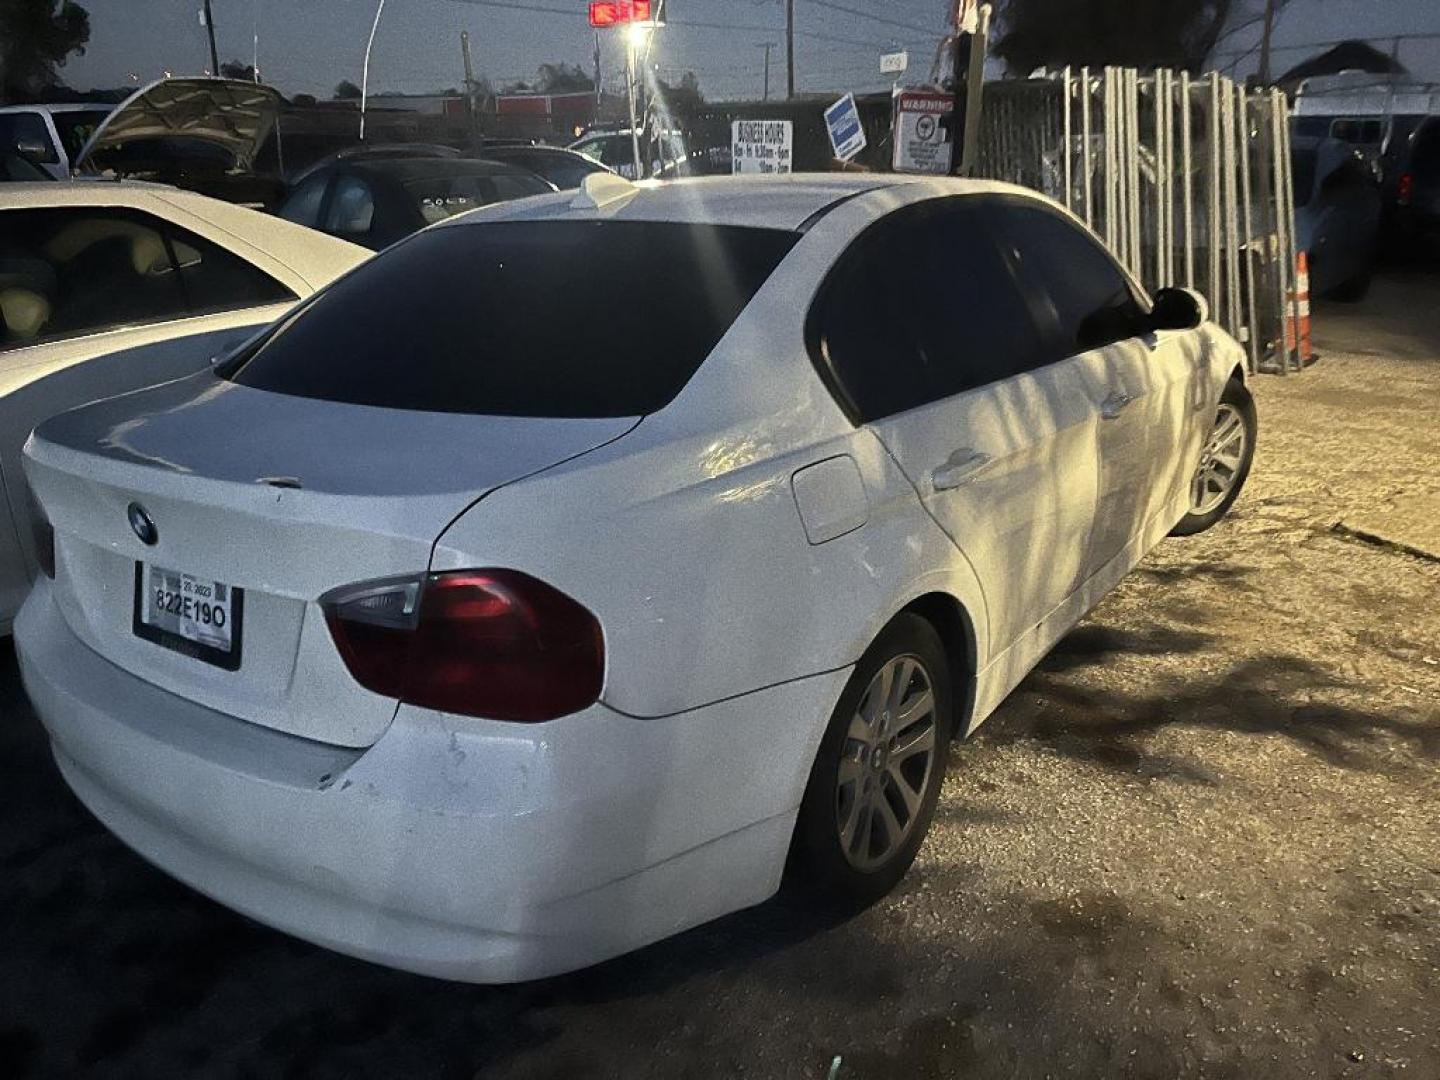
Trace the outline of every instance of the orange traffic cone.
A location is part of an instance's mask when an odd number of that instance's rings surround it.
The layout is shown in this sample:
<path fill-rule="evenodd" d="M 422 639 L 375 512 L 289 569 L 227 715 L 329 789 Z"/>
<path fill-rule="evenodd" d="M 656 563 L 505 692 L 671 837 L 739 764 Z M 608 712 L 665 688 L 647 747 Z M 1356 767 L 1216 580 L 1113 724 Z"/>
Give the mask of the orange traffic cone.
<path fill-rule="evenodd" d="M 1300 368 L 1314 363 L 1317 358 L 1311 345 L 1311 327 L 1310 294 L 1307 253 L 1302 251 L 1297 255 L 1296 278 L 1296 289 L 1287 294 L 1285 318 L 1286 358 L 1294 356 Z"/>

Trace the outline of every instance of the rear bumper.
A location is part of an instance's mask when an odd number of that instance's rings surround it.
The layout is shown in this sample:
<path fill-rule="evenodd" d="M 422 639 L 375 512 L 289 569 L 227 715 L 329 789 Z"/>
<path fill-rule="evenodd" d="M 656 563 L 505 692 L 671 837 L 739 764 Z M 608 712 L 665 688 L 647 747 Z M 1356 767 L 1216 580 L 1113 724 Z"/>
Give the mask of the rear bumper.
<path fill-rule="evenodd" d="M 815 748 L 848 671 L 818 676 L 666 719 L 637 721 L 600 706 L 549 724 L 526 726 L 467 720 L 403 708 L 375 746 L 357 751 L 311 742 L 213 712 L 137 679 L 90 651 L 70 632 L 41 580 L 16 621 L 16 641 L 24 683 L 52 739 L 56 760 L 77 796 L 126 844 L 180 880 L 249 916 L 337 951 L 424 974 L 478 982 L 520 981 L 584 967 L 765 899 L 777 889 L 795 817 Z"/>

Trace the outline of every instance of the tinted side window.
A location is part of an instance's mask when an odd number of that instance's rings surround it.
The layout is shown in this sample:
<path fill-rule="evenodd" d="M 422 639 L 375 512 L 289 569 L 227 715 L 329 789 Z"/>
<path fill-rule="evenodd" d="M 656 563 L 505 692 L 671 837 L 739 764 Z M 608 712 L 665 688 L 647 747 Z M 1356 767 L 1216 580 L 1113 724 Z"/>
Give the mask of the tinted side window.
<path fill-rule="evenodd" d="M 1052 361 L 1134 337 L 1143 331 L 1144 313 L 1126 277 L 1102 246 L 1076 225 L 1047 208 L 1010 202 L 996 207 L 996 220 L 1002 232 L 1007 251 L 1025 279 L 1053 309 L 1055 339 L 1049 346 L 1048 359 Z"/>
<path fill-rule="evenodd" d="M 851 401 L 861 423 L 878 419 L 1028 371 L 1041 362 L 1040 339 L 1027 303 L 984 221 L 988 208 L 959 201 L 900 212 L 864 236 L 845 255 L 822 295 L 817 324 L 812 327 L 812 345 Z"/>
<path fill-rule="evenodd" d="M 279 216 L 292 222 L 310 227 L 318 227 L 323 200 L 329 181 L 329 173 L 323 173 L 312 177 L 301 184 L 291 195 L 279 211 Z"/>
<path fill-rule="evenodd" d="M 187 314 L 185 295 L 160 222 L 142 213 L 111 209 L 5 210 L 0 219 L 0 348 L 12 348 L 117 328 L 183 317 Z"/>
<path fill-rule="evenodd" d="M 175 258 L 178 263 L 189 309 L 194 314 L 219 312 L 293 301 L 297 297 L 291 290 L 242 258 L 198 236 L 172 226 L 169 230 Z"/>

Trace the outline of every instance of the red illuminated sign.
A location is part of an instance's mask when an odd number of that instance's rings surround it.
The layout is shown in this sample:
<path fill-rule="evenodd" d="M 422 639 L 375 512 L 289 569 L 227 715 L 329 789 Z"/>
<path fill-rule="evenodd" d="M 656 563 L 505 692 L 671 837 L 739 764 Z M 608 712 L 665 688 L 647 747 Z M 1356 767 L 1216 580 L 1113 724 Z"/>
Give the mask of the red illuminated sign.
<path fill-rule="evenodd" d="M 650 23 L 653 19 L 653 0 L 592 0 L 589 6 L 589 19 L 591 27 L 602 28 L 633 23 Z"/>

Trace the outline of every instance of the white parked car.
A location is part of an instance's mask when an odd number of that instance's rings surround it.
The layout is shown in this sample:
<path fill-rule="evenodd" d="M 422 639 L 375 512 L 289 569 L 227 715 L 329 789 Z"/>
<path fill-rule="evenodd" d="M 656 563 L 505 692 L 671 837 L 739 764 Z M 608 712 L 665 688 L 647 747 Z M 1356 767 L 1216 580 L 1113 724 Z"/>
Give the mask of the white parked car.
<path fill-rule="evenodd" d="M 140 184 L 74 181 L 0 185 L 0 475 L 6 499 L 0 537 L 0 633 L 7 633 L 37 571 L 28 496 L 19 451 L 38 422 L 79 404 L 161 382 L 207 367 L 212 357 L 243 340 L 370 255 L 362 249 L 271 217 L 175 189 Z"/>
<path fill-rule="evenodd" d="M 22 674 L 66 779 L 99 819 L 149 860 L 225 904 L 318 944 L 400 968 L 472 981 L 524 980 L 590 964 L 771 897 L 787 869 L 826 900 L 863 905 L 895 885 L 915 856 L 936 804 L 950 738 L 970 733 L 1064 633 L 1167 533 L 1211 525 L 1240 491 L 1254 446 L 1255 412 L 1241 380 L 1241 350 L 1185 291 L 1149 298 L 1070 216 L 1035 194 L 992 183 L 862 175 L 698 180 L 641 189 L 607 176 L 581 191 L 461 216 L 392 247 L 213 371 L 50 419 L 27 444 L 27 472 L 53 527 L 55 576 L 39 580 L 16 625 Z"/>

